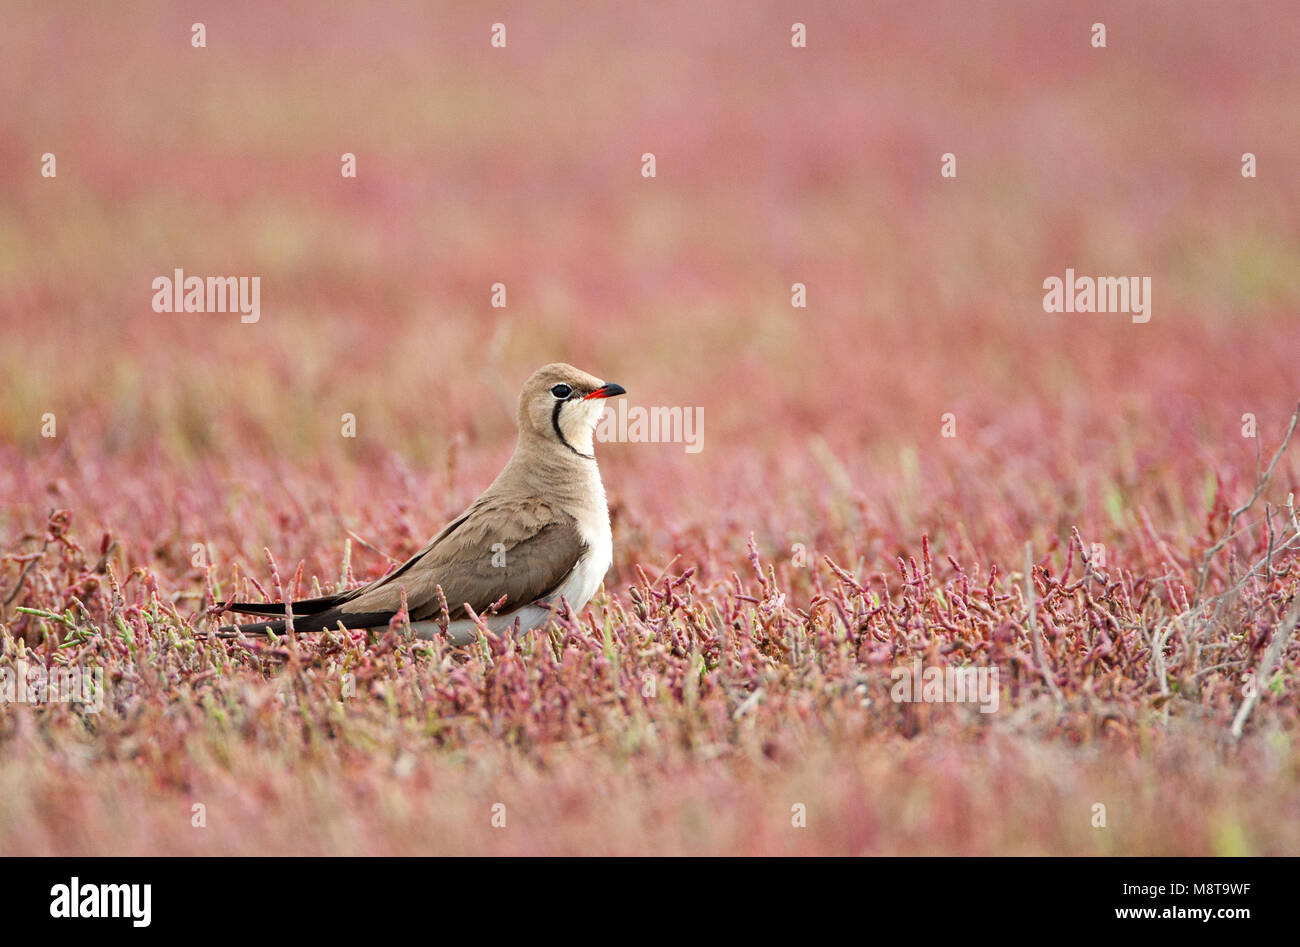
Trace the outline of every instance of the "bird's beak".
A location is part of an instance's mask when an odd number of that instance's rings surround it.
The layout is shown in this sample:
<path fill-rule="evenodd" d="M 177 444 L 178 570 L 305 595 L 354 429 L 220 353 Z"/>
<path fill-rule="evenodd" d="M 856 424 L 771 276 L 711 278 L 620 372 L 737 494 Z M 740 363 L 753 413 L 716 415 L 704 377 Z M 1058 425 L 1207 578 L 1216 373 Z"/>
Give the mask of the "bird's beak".
<path fill-rule="evenodd" d="M 622 386 L 615 383 L 607 383 L 585 395 L 583 400 L 600 399 L 626 394 L 626 390 Z"/>

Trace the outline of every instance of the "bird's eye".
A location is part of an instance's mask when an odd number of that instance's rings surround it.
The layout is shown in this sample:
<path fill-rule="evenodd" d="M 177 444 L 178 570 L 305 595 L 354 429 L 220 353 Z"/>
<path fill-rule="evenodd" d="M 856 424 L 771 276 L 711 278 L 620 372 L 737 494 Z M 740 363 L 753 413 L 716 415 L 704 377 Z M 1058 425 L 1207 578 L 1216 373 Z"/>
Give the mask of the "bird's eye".
<path fill-rule="evenodd" d="M 551 394 L 558 399 L 565 399 L 573 392 L 569 385 L 561 383 L 554 386 L 550 389 Z"/>

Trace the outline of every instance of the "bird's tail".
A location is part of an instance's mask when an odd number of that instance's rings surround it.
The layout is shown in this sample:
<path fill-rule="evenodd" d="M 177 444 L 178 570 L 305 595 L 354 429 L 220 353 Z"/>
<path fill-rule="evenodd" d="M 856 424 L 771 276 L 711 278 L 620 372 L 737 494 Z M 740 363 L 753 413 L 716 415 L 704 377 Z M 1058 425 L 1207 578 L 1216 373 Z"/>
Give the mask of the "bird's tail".
<path fill-rule="evenodd" d="M 341 627 L 348 629 L 372 628 L 386 626 L 395 613 L 391 611 L 346 612 L 339 608 L 332 608 L 314 613 L 298 614 L 298 603 L 293 604 L 294 615 L 293 628 L 294 633 L 314 632 Z M 259 637 L 267 635 L 280 636 L 287 632 L 287 618 L 222 626 L 217 632 L 218 637 L 231 638 L 240 636 Z M 283 605 L 278 605 L 279 613 L 284 613 Z M 232 606 L 235 610 L 244 611 L 240 606 Z"/>

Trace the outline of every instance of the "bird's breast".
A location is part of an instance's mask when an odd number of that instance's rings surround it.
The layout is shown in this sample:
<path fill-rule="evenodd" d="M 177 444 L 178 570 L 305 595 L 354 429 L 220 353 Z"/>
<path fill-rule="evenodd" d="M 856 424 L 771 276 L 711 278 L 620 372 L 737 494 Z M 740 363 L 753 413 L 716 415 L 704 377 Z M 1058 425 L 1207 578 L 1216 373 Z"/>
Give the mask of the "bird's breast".
<path fill-rule="evenodd" d="M 612 535 L 608 511 L 602 490 L 600 494 L 600 502 L 575 511 L 576 525 L 586 547 L 568 577 L 556 593 L 565 597 L 573 608 L 579 609 L 585 606 L 594 595 L 612 564 Z"/>

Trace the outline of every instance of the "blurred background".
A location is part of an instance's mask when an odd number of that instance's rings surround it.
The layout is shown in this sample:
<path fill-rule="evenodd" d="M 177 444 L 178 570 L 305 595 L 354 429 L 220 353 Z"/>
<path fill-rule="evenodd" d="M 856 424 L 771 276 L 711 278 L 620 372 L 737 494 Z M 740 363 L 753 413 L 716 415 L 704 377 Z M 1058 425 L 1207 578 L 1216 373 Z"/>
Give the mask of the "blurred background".
<path fill-rule="evenodd" d="M 0 58 L 0 666 L 25 653 L 108 669 L 108 707 L 90 722 L 70 705 L 0 709 L 0 851 L 40 853 L 1271 853 L 1300 847 L 1296 741 L 1293 645 L 1236 750 L 1220 753 L 1251 669 L 1294 590 L 1295 576 L 1273 568 L 1204 640 L 1200 627 L 1151 647 L 1154 624 L 1181 621 L 1198 562 L 1279 442 L 1300 390 L 1300 10 L 1294 2 L 633 3 L 5 3 Z M 598 444 L 613 520 L 616 560 L 585 631 L 465 653 L 398 639 L 209 642 L 204 608 L 235 595 L 277 595 L 301 566 L 303 595 L 382 574 L 482 491 L 512 451 L 518 386 L 538 365 L 558 359 L 625 385 L 632 406 L 703 409 L 702 451 L 671 442 Z M 890 663 L 924 655 L 929 664 L 989 663 L 1004 670 L 1002 713 L 895 703 L 885 697 Z M 1151 322 L 1116 313 L 1045 313 L 1043 282 L 1066 272 L 1151 278 Z M 185 274 L 260 278 L 260 321 L 229 313 L 155 313 L 153 280 Z M 1026 541 L 1033 544 L 1052 679 L 1036 671 L 1022 591 Z M 1217 592 L 1264 541 L 1257 507 L 1209 580 Z M 1111 572 L 1084 591 L 1068 543 L 1105 544 Z M 1277 505 L 1300 484 L 1294 448 L 1263 498 Z M 661 609 L 638 567 L 650 578 L 695 570 Z M 851 594 L 819 557 L 830 556 L 870 589 Z M 488 804 L 509 804 L 511 833 L 488 827 Z M 749 536 L 776 580 L 757 587 Z M 1111 806 L 1114 833 L 1089 822 L 1098 800 Z M 792 831 L 791 806 L 805 801 L 809 828 Z M 211 828 L 191 826 L 194 804 L 211 806 Z"/>
<path fill-rule="evenodd" d="M 927 533 L 947 551 L 986 559 L 1014 555 L 1025 538 L 1050 544 L 1075 524 L 1121 547 L 1141 508 L 1161 531 L 1190 535 L 1200 529 L 1215 477 L 1253 479 L 1259 442 L 1241 437 L 1242 414 L 1255 413 L 1267 452 L 1294 408 L 1300 333 L 1300 17 L 1293 3 L 909 3 L 831 3 L 481 4 L 7 4 L 0 100 L 0 530 L 7 547 L 63 506 L 87 536 L 112 531 L 128 566 L 177 567 L 175 589 L 194 589 L 184 561 L 193 542 L 212 544 L 218 563 L 262 561 L 262 547 L 332 578 L 349 528 L 400 559 L 474 496 L 510 454 L 517 387 L 539 364 L 560 359 L 627 386 L 631 405 L 704 407 L 704 451 L 688 455 L 679 444 L 603 444 L 599 453 L 616 520 L 616 578 L 683 552 L 717 577 L 743 558 L 751 529 L 766 550 L 803 542 L 848 561 L 885 561 Z M 1042 281 L 1071 267 L 1087 275 L 1150 275 L 1152 321 L 1135 326 L 1125 314 L 1045 314 Z M 247 326 L 234 313 L 154 313 L 152 280 L 180 267 L 189 275 L 260 276 L 261 321 Z M 1258 178 L 1242 178 L 1242 153 L 1257 154 Z M 807 309 L 791 307 L 792 283 L 807 285 Z M 494 282 L 507 285 L 507 309 L 490 306 Z M 941 155 L 956 155 L 957 178 L 940 177 Z M 56 154 L 57 178 L 40 176 L 42 154 Z M 506 24 L 507 48 L 490 45 L 493 22 Z M 1106 24 L 1107 48 L 1091 46 L 1093 22 Z M 791 47 L 794 22 L 806 24 L 807 48 Z M 342 414 L 356 415 L 356 438 L 340 436 Z M 643 153 L 656 154 L 657 177 L 641 176 Z M 356 179 L 339 174 L 346 152 L 356 154 Z M 206 49 L 190 45 L 194 22 L 205 24 Z M 45 413 L 57 416 L 57 438 L 41 437 Z M 956 438 L 939 436 L 946 412 L 956 416 Z"/>

